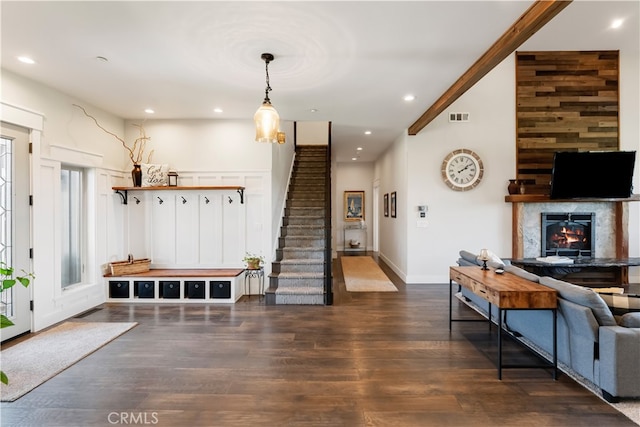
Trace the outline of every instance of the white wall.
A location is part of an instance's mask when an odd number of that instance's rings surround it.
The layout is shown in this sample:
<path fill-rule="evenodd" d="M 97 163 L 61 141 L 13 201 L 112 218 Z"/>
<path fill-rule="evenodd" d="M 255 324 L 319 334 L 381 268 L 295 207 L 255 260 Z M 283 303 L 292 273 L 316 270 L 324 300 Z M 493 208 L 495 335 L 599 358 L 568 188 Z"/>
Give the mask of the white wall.
<path fill-rule="evenodd" d="M 508 180 L 515 177 L 515 104 L 513 100 L 515 83 L 514 66 L 514 57 L 509 57 L 416 136 L 407 136 L 408 158 L 408 194 L 407 219 L 408 270 L 407 281 L 411 283 L 441 283 L 448 274 L 448 266 L 455 262 L 459 249 L 465 249 L 476 252 L 483 248 L 488 248 L 501 256 L 511 256 L 511 205 L 504 202 Z M 449 152 L 461 148 L 470 149 L 477 153 L 483 161 L 484 173 L 481 183 L 473 190 L 461 192 L 452 190 L 445 185 L 441 176 L 442 161 Z M 428 205 L 427 228 L 417 227 L 417 205 Z M 447 111 L 470 112 L 470 122 L 449 122 Z"/>
<path fill-rule="evenodd" d="M 409 217 L 408 188 L 409 173 L 408 168 L 408 141 L 406 135 L 401 135 L 394 143 L 381 157 L 374 165 L 374 180 L 379 183 L 380 204 L 384 202 L 384 194 L 389 194 L 390 198 L 392 192 L 396 192 L 397 214 L 396 218 L 392 217 L 390 211 L 388 217 L 380 214 L 379 235 L 379 255 L 394 271 L 402 280 L 407 281 L 408 263 L 407 221 Z"/>
<path fill-rule="evenodd" d="M 272 195 L 271 206 L 271 219 L 272 241 L 271 252 L 266 254 L 275 260 L 276 251 L 285 207 L 290 175 L 293 165 L 295 151 L 293 133 L 293 122 L 281 122 L 281 129 L 287 136 L 287 140 L 284 145 L 276 144 L 272 144 L 272 167 L 270 176 L 271 182 Z"/>
<path fill-rule="evenodd" d="M 41 143 L 41 157 L 49 157 L 52 144 L 99 155 L 102 159 L 100 167 L 122 169 L 127 158 L 120 144 L 115 138 L 98 129 L 93 121 L 85 116 L 83 112 L 72 104 L 78 104 L 84 107 L 97 118 L 101 125 L 110 131 L 120 136 L 124 135 L 124 124 L 123 120 L 52 88 L 51 88 L 2 69 L 2 101 L 20 107 L 40 113 L 45 117 L 43 137 Z"/>
<path fill-rule="evenodd" d="M 166 120 L 146 119 L 143 123 L 147 135 L 151 138 L 147 151 L 154 150 L 151 163 L 167 163 L 170 167 L 179 171 L 217 171 L 222 172 L 249 171 L 271 171 L 272 144 L 260 144 L 255 142 L 255 128 L 252 120 Z M 126 142 L 133 141 L 138 137 L 138 128 L 132 125 L 141 121 L 126 121 Z M 127 167 L 131 167 L 130 162 Z"/>

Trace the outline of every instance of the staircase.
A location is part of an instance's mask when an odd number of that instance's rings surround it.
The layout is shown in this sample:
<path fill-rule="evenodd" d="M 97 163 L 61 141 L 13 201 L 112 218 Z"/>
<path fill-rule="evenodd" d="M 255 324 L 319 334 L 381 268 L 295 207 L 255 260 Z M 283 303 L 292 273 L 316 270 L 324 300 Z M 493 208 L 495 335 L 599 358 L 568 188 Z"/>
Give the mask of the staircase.
<path fill-rule="evenodd" d="M 276 261 L 272 263 L 272 272 L 269 278 L 269 288 L 266 293 L 266 303 L 272 305 L 288 304 L 301 305 L 325 305 L 325 278 L 326 264 L 325 255 L 328 244 L 326 240 L 327 223 L 331 218 L 325 219 L 326 207 L 329 202 L 325 196 L 326 182 L 328 178 L 327 163 L 327 146 L 297 146 L 296 157 L 292 173 L 276 257 Z"/>

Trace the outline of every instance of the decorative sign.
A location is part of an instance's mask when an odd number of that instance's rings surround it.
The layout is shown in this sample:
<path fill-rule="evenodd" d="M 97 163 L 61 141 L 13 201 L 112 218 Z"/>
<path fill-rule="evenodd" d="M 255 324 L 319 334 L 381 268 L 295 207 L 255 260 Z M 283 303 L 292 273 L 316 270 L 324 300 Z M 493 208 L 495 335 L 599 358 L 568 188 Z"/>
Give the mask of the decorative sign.
<path fill-rule="evenodd" d="M 168 186 L 168 173 L 169 169 L 168 164 L 141 164 L 142 174 L 142 187 Z"/>

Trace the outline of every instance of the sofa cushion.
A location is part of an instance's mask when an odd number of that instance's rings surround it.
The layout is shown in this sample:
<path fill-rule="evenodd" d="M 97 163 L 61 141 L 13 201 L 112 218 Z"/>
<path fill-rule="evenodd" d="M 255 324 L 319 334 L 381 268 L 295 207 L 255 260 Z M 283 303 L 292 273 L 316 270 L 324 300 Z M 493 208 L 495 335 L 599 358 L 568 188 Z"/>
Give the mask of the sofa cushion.
<path fill-rule="evenodd" d="M 636 312 L 632 312 L 624 314 L 620 317 L 618 325 L 629 328 L 640 328 L 640 313 Z"/>
<path fill-rule="evenodd" d="M 600 326 L 616 326 L 617 323 L 611 311 L 602 298 L 595 292 L 591 289 L 576 285 L 546 276 L 540 278 L 539 283 L 554 289 L 558 292 L 560 298 L 590 308 L 593 313 L 596 320 Z"/>
<path fill-rule="evenodd" d="M 534 274 L 514 265 L 506 265 L 504 268 L 505 271 L 534 282 L 539 282 L 540 278 L 538 275 Z"/>

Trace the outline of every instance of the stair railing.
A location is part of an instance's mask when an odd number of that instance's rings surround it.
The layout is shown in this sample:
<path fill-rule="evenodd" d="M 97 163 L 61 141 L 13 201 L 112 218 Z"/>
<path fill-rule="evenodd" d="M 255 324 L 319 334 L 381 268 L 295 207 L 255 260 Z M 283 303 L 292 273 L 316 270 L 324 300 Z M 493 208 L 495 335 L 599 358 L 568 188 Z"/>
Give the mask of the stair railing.
<path fill-rule="evenodd" d="M 325 281 L 324 285 L 325 305 L 333 305 L 332 276 L 332 246 L 331 207 L 332 203 L 331 196 L 331 122 L 328 122 L 328 139 L 325 162 L 325 212 L 324 216 L 325 228 L 325 266 L 324 277 Z"/>

